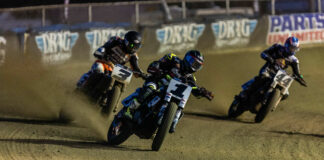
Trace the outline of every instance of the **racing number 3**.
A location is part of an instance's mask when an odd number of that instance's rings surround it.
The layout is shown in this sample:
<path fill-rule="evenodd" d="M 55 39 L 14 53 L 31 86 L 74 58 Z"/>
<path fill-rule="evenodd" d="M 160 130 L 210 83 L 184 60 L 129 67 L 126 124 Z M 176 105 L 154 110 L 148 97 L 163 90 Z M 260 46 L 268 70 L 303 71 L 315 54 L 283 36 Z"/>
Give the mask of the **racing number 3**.
<path fill-rule="evenodd" d="M 175 90 L 171 90 L 171 93 L 177 96 L 182 98 L 183 96 L 184 98 L 183 92 L 186 90 L 187 86 L 183 84 L 175 84 L 176 88 L 177 87 Z"/>
<path fill-rule="evenodd" d="M 122 69 L 121 70 L 120 68 L 119 73 L 118 75 L 123 79 L 121 80 L 126 80 L 126 78 L 127 78 L 132 74 L 126 70 Z"/>

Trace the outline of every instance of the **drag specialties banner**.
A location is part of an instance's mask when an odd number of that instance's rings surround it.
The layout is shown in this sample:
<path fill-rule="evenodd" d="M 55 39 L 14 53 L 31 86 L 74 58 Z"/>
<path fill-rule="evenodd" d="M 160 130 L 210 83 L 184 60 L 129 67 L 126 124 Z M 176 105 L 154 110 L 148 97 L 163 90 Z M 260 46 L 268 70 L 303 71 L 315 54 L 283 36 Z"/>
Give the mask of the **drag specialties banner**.
<path fill-rule="evenodd" d="M 156 32 L 156 37 L 160 45 L 157 51 L 160 54 L 164 54 L 175 51 L 178 52 L 184 51 L 190 49 L 194 49 L 198 41 L 200 36 L 201 36 L 205 29 L 205 24 L 202 24 L 191 23 L 187 24 L 166 25 L 160 28 L 156 29 L 155 34 Z"/>
<path fill-rule="evenodd" d="M 253 19 L 254 20 L 246 19 L 236 19 L 234 20 L 225 20 L 216 22 L 211 24 L 211 26 L 215 39 L 214 47 L 217 48 L 221 47 L 240 46 L 245 46 L 249 44 L 251 34 L 252 34 L 256 27 L 258 21 Z"/>
<path fill-rule="evenodd" d="M 66 61 L 70 59 L 72 55 L 72 49 L 75 45 L 79 37 L 79 33 L 77 32 L 63 31 L 55 31 L 53 32 L 47 32 L 39 33 L 35 36 L 35 40 L 38 48 L 41 51 L 42 55 L 42 62 L 46 64 L 52 64 L 61 63 Z"/>
<path fill-rule="evenodd" d="M 90 46 L 90 59 L 93 59 L 93 54 L 95 51 L 96 50 L 107 42 L 111 37 L 116 36 L 123 38 L 127 31 L 126 29 L 122 28 L 104 28 L 102 29 L 91 29 L 91 30 L 86 32 L 85 35 L 87 41 Z"/>
<path fill-rule="evenodd" d="M 6 54 L 5 56 L 6 53 L 5 50 L 5 47 L 7 43 L 6 38 L 2 36 L 0 36 L 0 67 L 3 63 L 4 65 L 5 59 Z"/>
<path fill-rule="evenodd" d="M 304 14 L 296 14 L 276 16 L 269 16 L 269 28 L 267 37 L 266 42 L 267 45 L 271 45 L 274 43 L 284 43 L 287 37 L 291 36 L 295 36 L 299 39 L 301 43 L 307 44 L 312 43 L 324 43 L 324 14 L 314 13 L 306 13 Z"/>

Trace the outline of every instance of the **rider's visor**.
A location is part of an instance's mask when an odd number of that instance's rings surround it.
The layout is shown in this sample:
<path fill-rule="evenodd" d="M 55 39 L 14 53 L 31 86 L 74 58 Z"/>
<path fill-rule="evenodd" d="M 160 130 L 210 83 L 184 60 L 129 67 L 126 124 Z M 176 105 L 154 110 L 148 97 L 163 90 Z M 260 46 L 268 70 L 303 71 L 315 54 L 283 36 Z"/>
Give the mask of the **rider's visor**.
<path fill-rule="evenodd" d="M 294 52 L 294 53 L 299 51 L 299 47 L 297 46 L 291 46 L 289 47 L 290 51 L 290 52 Z"/>
<path fill-rule="evenodd" d="M 189 61 L 190 66 L 193 71 L 197 71 L 201 69 L 203 65 L 203 63 L 199 60 L 198 59 L 191 56 L 187 56 L 186 59 L 188 63 Z"/>

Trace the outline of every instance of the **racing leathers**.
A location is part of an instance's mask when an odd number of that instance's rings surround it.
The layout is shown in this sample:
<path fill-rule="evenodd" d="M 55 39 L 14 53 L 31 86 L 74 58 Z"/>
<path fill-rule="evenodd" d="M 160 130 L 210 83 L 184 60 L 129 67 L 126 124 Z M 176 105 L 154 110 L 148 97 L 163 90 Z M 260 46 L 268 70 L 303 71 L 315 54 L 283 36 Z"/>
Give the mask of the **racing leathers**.
<path fill-rule="evenodd" d="M 171 53 L 166 55 L 159 60 L 152 62 L 149 66 L 147 70 L 150 75 L 146 80 L 142 88 L 138 90 L 137 96 L 131 100 L 126 98 L 123 102 L 124 107 L 126 103 L 130 104 L 125 113 L 125 117 L 126 116 L 131 119 L 133 111 L 139 108 L 144 101 L 154 93 L 164 82 L 160 80 L 171 80 L 171 78 L 177 78 L 188 85 L 192 86 L 192 94 L 199 98 L 203 96 L 211 100 L 213 99 L 213 94 L 205 89 L 204 87 L 198 87 L 196 84 L 196 80 L 193 74 L 189 73 L 184 69 L 182 64 L 182 60 L 175 55 L 176 54 Z M 183 115 L 182 108 L 178 108 L 175 118 L 170 129 L 170 133 L 174 133 L 176 125 L 178 121 Z"/>
<path fill-rule="evenodd" d="M 301 85 L 306 86 L 307 86 L 306 82 L 304 81 L 303 77 L 300 73 L 299 66 L 299 62 L 298 58 L 294 55 L 296 53 L 292 53 L 287 50 L 287 48 L 279 44 L 275 44 L 269 48 L 265 50 L 261 53 L 261 58 L 265 60 L 266 62 L 264 66 L 261 69 L 258 76 L 244 84 L 243 87 L 244 90 L 240 93 L 240 98 L 245 98 L 256 91 L 259 88 L 266 82 L 268 78 L 271 78 L 271 73 L 269 72 L 272 66 L 272 69 L 278 70 L 279 68 L 286 69 L 290 66 L 292 67 L 292 70 L 296 79 Z"/>
<path fill-rule="evenodd" d="M 96 73 L 110 74 L 113 70 L 114 65 L 119 64 L 123 65 L 129 62 L 132 69 L 135 77 L 139 77 L 137 76 L 143 73 L 142 72 L 138 64 L 138 57 L 136 53 L 131 53 L 128 51 L 123 39 L 119 37 L 115 36 L 117 37 L 111 37 L 108 42 L 107 42 L 101 47 L 96 50 L 93 55 L 98 59 L 93 63 L 90 70 L 87 73 L 83 74 L 79 81 L 77 83 L 77 87 L 80 88 L 82 87 L 90 76 L 91 74 Z"/>

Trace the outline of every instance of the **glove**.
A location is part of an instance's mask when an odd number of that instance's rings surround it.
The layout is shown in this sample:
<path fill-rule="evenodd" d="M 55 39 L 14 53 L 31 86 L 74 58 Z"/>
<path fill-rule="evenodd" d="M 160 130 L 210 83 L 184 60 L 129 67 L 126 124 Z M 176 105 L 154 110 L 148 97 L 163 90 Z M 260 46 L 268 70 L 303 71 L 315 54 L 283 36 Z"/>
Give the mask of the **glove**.
<path fill-rule="evenodd" d="M 307 84 L 305 80 L 301 78 L 298 78 L 297 80 L 302 86 L 307 87 Z"/>
<path fill-rule="evenodd" d="M 148 78 L 149 76 L 150 75 L 142 72 L 134 72 L 136 71 L 133 72 L 135 77 L 138 78 L 136 77 L 140 77 L 144 80 Z"/>
<path fill-rule="evenodd" d="M 211 101 L 214 97 L 213 93 L 207 90 L 206 88 L 202 87 L 200 89 L 200 93 L 209 100 Z"/>

